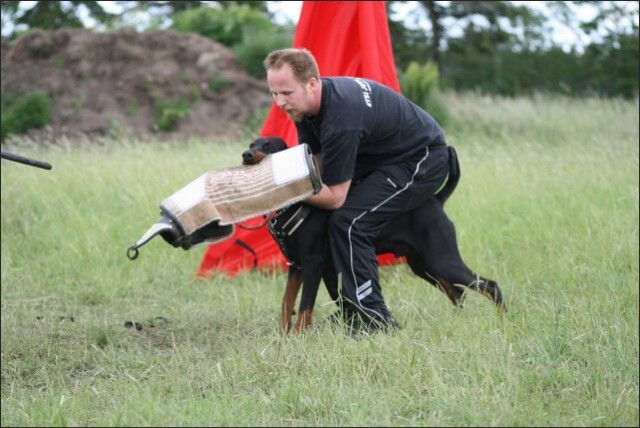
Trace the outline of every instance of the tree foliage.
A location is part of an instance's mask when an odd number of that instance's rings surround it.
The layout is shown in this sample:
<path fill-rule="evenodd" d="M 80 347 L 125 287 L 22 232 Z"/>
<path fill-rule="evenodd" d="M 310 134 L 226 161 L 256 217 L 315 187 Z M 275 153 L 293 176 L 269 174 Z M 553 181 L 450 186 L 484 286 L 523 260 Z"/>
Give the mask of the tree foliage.
<path fill-rule="evenodd" d="M 1 7 L 3 18 L 3 27 L 5 23 L 5 18 L 16 26 L 21 25 L 25 26 L 30 29 L 37 28 L 48 30 L 54 30 L 64 28 L 84 28 L 84 24 L 79 15 L 81 10 L 84 10 L 88 16 L 99 22 L 107 23 L 114 19 L 115 15 L 106 11 L 97 1 L 85 1 L 75 0 L 73 1 L 35 1 L 31 8 L 23 7 L 25 2 L 17 1 L 3 1 Z"/>
<path fill-rule="evenodd" d="M 51 101 L 47 95 L 40 91 L 34 91 L 15 101 L 10 95 L 2 98 L 2 111 L 0 119 L 0 140 L 4 140 L 8 135 L 15 134 L 22 134 L 32 129 L 40 128 L 50 123 L 52 118 L 52 105 Z"/>
<path fill-rule="evenodd" d="M 181 31 L 197 33 L 210 38 L 229 47 L 242 43 L 244 37 L 243 29 L 250 29 L 257 32 L 274 31 L 276 26 L 262 13 L 243 4 L 233 4 L 225 8 L 203 7 L 187 10 L 174 14 L 172 28 Z"/>
<path fill-rule="evenodd" d="M 272 50 L 290 46 L 293 35 L 289 29 L 277 26 L 262 12 L 257 8 L 253 8 L 243 2 L 239 4 L 233 3 L 224 7 L 199 7 L 174 14 L 172 28 L 179 31 L 196 33 L 212 39 L 234 50 L 239 60 L 250 75 L 259 78 L 263 77 L 264 73 L 262 62 L 265 56 Z"/>
<path fill-rule="evenodd" d="M 582 52 L 578 46 L 559 46 L 551 41 L 548 19 L 539 8 L 534 9 L 529 5 L 517 5 L 507 1 L 451 1 L 445 7 L 443 2 L 419 1 L 416 13 L 421 13 L 430 24 L 424 39 L 414 30 L 407 29 L 402 23 L 391 20 L 390 27 L 397 67 L 404 70 L 413 59 L 438 63 L 441 79 L 441 87 L 459 90 L 473 90 L 504 95 L 514 95 L 538 92 L 560 92 L 572 95 L 588 95 L 638 97 L 639 58 L 638 39 L 638 2 L 585 1 L 577 2 L 543 2 L 557 20 L 577 32 L 585 32 L 592 40 Z M 597 12 L 591 19 L 582 21 L 577 18 L 575 9 L 577 5 L 594 7 Z M 390 8 L 408 2 L 390 2 Z"/>

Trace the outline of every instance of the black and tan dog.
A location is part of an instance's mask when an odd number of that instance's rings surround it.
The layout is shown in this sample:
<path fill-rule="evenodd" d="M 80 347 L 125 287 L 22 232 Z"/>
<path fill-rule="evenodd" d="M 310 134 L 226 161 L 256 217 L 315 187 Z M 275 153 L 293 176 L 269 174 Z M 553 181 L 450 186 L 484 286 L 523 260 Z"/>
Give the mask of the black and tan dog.
<path fill-rule="evenodd" d="M 447 182 L 437 194 L 419 207 L 390 221 L 375 239 L 376 254 L 392 253 L 397 257 L 404 256 L 411 270 L 417 275 L 443 291 L 455 306 L 461 307 L 464 295 L 467 289 L 478 291 L 504 310 L 502 294 L 498 284 L 494 281 L 475 274 L 463 261 L 458 248 L 454 225 L 444 212 L 443 205 L 456 187 L 460 177 L 460 170 L 455 150 L 450 145 L 450 168 Z M 312 323 L 313 309 L 320 283 L 322 278 L 332 299 L 338 301 L 338 285 L 327 241 L 327 224 L 330 212 L 302 203 L 296 203 L 275 213 L 269 222 L 269 230 L 281 249 L 289 264 L 287 283 L 282 301 L 279 328 L 284 332 L 289 330 L 297 296 L 302 284 L 302 293 L 294 332 L 301 332 Z M 253 141 L 243 155 L 243 164 L 248 165 L 259 163 L 265 156 L 287 149 L 286 143 L 278 137 L 260 137 Z"/>

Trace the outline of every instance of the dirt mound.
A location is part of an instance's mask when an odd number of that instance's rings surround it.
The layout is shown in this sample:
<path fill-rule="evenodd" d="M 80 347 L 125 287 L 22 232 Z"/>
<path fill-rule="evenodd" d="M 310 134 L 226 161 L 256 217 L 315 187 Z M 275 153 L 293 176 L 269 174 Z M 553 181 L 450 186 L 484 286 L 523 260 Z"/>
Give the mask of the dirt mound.
<path fill-rule="evenodd" d="M 44 132 L 54 137 L 80 135 L 132 135 L 142 138 L 154 135 L 177 139 L 191 136 L 214 139 L 238 137 L 249 118 L 264 116 L 271 101 L 265 81 L 257 80 L 249 76 L 237 60 L 233 52 L 215 41 L 195 34 L 164 30 L 139 32 L 129 29 L 106 33 L 75 29 L 52 31 L 36 31 L 12 43 L 2 40 L 2 58 L 1 89 L 3 96 L 19 97 L 34 90 L 44 91 L 53 100 L 53 122 Z"/>

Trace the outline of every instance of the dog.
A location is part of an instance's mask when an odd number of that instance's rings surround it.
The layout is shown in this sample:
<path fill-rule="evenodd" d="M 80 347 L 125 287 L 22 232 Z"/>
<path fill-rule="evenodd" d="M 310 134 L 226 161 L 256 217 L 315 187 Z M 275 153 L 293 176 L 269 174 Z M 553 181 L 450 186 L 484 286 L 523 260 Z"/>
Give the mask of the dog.
<path fill-rule="evenodd" d="M 444 292 L 454 306 L 461 307 L 467 290 L 474 290 L 489 298 L 501 310 L 506 311 L 501 290 L 496 281 L 477 275 L 464 262 L 458 249 L 455 227 L 444 211 L 444 204 L 457 186 L 460 176 L 460 169 L 455 149 L 449 145 L 449 172 L 446 182 L 436 194 L 416 209 L 397 216 L 388 223 L 374 240 L 377 254 L 392 253 L 397 257 L 404 257 L 412 272 Z M 270 216 L 268 223 L 270 233 L 278 244 L 289 265 L 287 282 L 281 304 L 279 330 L 284 333 L 292 330 L 299 334 L 313 323 L 313 310 L 321 278 L 332 300 L 339 302 L 338 277 L 334 271 L 327 239 L 327 224 L 331 212 L 300 202 L 283 208 Z M 258 137 L 242 154 L 243 165 L 255 165 L 268 155 L 287 149 L 286 143 L 279 137 Z M 302 285 L 302 292 L 295 326 L 292 325 L 295 301 Z"/>

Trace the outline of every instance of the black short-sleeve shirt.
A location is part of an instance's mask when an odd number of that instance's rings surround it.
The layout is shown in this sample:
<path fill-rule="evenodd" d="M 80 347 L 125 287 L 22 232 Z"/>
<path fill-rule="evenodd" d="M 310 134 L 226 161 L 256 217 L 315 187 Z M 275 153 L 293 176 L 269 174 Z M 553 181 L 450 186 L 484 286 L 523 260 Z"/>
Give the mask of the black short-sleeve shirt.
<path fill-rule="evenodd" d="M 429 114 L 393 89 L 371 80 L 361 78 L 341 77 L 323 77 L 321 106 L 319 114 L 312 118 L 306 118 L 296 123 L 299 143 L 307 143 L 314 154 L 321 153 L 322 165 L 322 178 L 325 184 L 333 185 L 364 176 L 376 168 L 405 160 L 416 154 L 427 146 L 446 145 L 442 128 Z"/>

